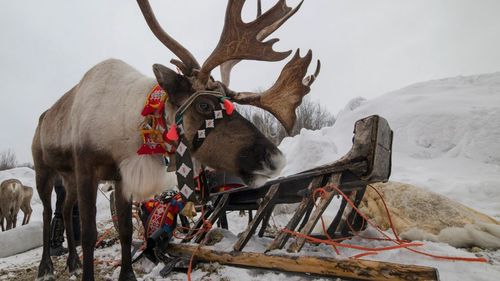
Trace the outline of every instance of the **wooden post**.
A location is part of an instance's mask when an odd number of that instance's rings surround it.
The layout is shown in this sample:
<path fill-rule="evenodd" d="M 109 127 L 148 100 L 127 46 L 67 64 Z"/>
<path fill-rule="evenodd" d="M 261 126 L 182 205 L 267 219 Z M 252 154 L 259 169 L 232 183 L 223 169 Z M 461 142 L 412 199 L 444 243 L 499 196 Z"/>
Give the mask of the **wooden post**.
<path fill-rule="evenodd" d="M 220 218 L 222 214 L 225 214 L 225 208 L 227 204 L 229 201 L 229 194 L 224 194 L 219 201 L 214 210 L 209 217 L 208 220 L 211 224 L 214 224 L 218 218 Z M 196 236 L 194 240 L 196 243 L 200 243 L 202 241 L 206 234 L 206 232 L 201 232 L 196 235 Z M 203 226 L 203 221 L 202 224 Z"/>
<path fill-rule="evenodd" d="M 287 224 L 286 228 L 293 231 L 295 229 L 306 212 L 308 208 L 312 208 L 313 203 L 312 202 L 311 196 L 305 196 L 302 200 L 296 210 L 294 215 Z M 287 232 L 281 231 L 278 235 L 268 247 L 265 252 L 270 251 L 275 249 L 279 249 L 283 248 L 290 236 Z M 312 192 L 314 189 L 320 185 L 323 179 L 323 176 L 319 176 L 314 178 L 308 186 L 308 190 Z"/>
<path fill-rule="evenodd" d="M 189 256 L 194 255 L 198 261 L 215 262 L 222 264 L 234 266 L 251 267 L 288 272 L 311 274 L 330 277 L 346 278 L 357 280 L 438 280 L 438 271 L 434 268 L 421 266 L 409 265 L 358 259 L 341 259 L 312 256 L 295 255 L 291 256 L 285 255 L 268 255 L 260 253 L 240 252 L 225 252 L 208 249 L 204 247 L 193 246 L 184 244 L 170 244 L 166 251 L 173 256 Z"/>
<path fill-rule="evenodd" d="M 233 247 L 235 251 L 241 251 L 245 246 L 250 238 L 254 233 L 259 224 L 263 219 L 266 214 L 271 211 L 274 203 L 274 199 L 278 193 L 280 185 L 279 184 L 275 184 L 270 187 L 268 192 L 261 203 L 257 212 L 254 218 L 243 233 L 240 236 L 240 237 Z"/>
<path fill-rule="evenodd" d="M 312 215 L 305 225 L 300 231 L 300 233 L 307 235 L 311 233 L 321 216 L 328 206 L 336 193 L 335 191 L 327 192 L 321 198 Z M 299 252 L 307 240 L 304 238 L 297 238 L 288 248 L 288 252 Z M 342 173 L 336 173 L 331 176 L 327 184 L 333 184 L 337 186 L 339 185 Z"/>

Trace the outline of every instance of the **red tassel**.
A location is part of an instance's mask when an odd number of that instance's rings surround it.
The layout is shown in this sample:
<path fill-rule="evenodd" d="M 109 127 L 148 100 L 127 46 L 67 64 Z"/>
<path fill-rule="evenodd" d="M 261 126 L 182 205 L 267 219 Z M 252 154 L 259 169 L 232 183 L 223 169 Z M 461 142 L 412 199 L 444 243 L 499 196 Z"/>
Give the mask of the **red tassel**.
<path fill-rule="evenodd" d="M 159 144 L 155 144 L 151 145 L 151 146 L 147 144 L 143 144 L 137 152 L 138 155 L 145 155 L 158 154 L 162 154 L 166 153 L 166 152 L 165 148 L 161 145 Z"/>
<path fill-rule="evenodd" d="M 174 142 L 176 142 L 179 138 L 179 136 L 177 132 L 177 128 L 175 123 L 173 123 L 170 127 L 166 135 L 166 137 L 167 141 Z"/>
<path fill-rule="evenodd" d="M 155 112 L 155 108 L 154 108 L 148 104 L 146 104 L 141 113 L 142 116 L 146 116 L 154 113 Z"/>
<path fill-rule="evenodd" d="M 226 112 L 227 115 L 232 115 L 232 114 L 234 110 L 234 104 L 228 99 L 224 99 L 224 105 Z"/>

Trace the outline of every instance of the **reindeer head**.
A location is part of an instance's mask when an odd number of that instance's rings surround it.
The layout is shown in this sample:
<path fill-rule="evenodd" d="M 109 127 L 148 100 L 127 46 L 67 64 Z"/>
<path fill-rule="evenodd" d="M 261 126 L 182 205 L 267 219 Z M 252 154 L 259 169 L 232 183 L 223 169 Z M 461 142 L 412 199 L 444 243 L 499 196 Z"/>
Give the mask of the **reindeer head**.
<path fill-rule="evenodd" d="M 183 73 L 179 74 L 164 66 L 155 64 L 153 69 L 158 82 L 169 95 L 167 107 L 170 121 L 175 119 L 174 112 L 182 111 L 184 131 L 194 158 L 204 164 L 214 168 L 228 171 L 239 176 L 249 185 L 259 185 L 280 172 L 285 163 L 282 153 L 252 124 L 235 111 L 231 115 L 226 115 L 203 141 L 202 145 L 197 146 L 193 143 L 199 128 L 213 115 L 215 110 L 220 109 L 221 98 L 228 98 L 236 103 L 253 105 L 267 110 L 279 120 L 289 133 L 292 129 L 296 119 L 295 110 L 307 93 L 319 72 L 319 61 L 314 75 L 304 77 L 312 58 L 311 50 L 305 57 L 301 57 L 298 50 L 290 61 L 286 64 L 274 85 L 263 93 L 243 92 L 236 92 L 229 89 L 230 73 L 233 66 L 242 60 L 281 61 L 290 55 L 291 51 L 277 52 L 273 50 L 273 45 L 278 39 L 262 41 L 299 10 L 302 2 L 294 9 L 287 6 L 285 0 L 280 0 L 270 9 L 262 14 L 260 10 L 260 1 L 256 20 L 245 24 L 242 20 L 241 15 L 245 0 L 229 0 L 226 12 L 224 28 L 217 46 L 201 67 L 191 53 L 178 42 L 167 34 L 158 23 L 147 0 L 137 0 L 141 10 L 151 30 L 159 40 L 179 58 L 170 61 Z M 220 65 L 222 81 L 215 81 L 209 73 Z"/>

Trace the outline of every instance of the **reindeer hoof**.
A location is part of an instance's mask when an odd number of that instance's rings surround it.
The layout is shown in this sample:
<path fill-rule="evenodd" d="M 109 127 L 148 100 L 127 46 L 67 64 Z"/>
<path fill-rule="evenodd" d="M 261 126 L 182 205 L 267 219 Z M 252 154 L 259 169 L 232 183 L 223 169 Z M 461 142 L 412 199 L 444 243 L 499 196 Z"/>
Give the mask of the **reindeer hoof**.
<path fill-rule="evenodd" d="M 75 255 L 73 258 L 69 257 L 68 256 L 67 262 L 67 266 L 69 271 L 69 275 L 72 276 L 72 275 L 79 276 L 82 272 L 82 268 L 81 263 L 78 257 L 78 256 Z"/>
<path fill-rule="evenodd" d="M 37 277 L 36 280 L 37 281 L 54 281 L 56 280 L 54 275 L 52 274 L 48 274 L 50 275 L 46 275 L 41 277 Z"/>
<path fill-rule="evenodd" d="M 133 271 L 128 271 L 124 272 L 123 270 L 120 272 L 119 281 L 137 281 L 137 280 Z"/>
<path fill-rule="evenodd" d="M 53 273 L 54 271 L 53 265 L 51 260 L 49 259 L 45 261 L 43 261 L 40 263 L 38 271 L 38 275 L 36 279 L 38 281 L 55 281 L 55 277 Z"/>
<path fill-rule="evenodd" d="M 74 270 L 69 272 L 69 276 L 71 277 L 75 276 L 73 277 L 78 277 L 82 275 L 82 269 L 80 268 L 78 268 Z M 75 278 L 74 280 L 76 280 Z"/>

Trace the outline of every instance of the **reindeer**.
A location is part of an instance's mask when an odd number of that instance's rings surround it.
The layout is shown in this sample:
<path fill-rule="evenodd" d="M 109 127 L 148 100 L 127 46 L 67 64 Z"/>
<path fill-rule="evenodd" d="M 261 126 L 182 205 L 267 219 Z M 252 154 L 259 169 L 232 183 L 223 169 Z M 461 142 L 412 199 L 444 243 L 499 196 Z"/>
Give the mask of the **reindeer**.
<path fill-rule="evenodd" d="M 23 218 L 22 225 L 28 224 L 30 220 L 32 212 L 31 203 L 32 198 L 33 194 L 33 188 L 28 186 L 23 185 L 22 188 L 22 201 L 20 205 L 20 208 L 24 215 Z"/>
<path fill-rule="evenodd" d="M 22 199 L 22 184 L 19 180 L 15 179 L 8 179 L 3 181 L 0 185 L 0 222 L 2 231 L 9 230 L 16 227 L 17 221 L 17 216 L 21 205 Z M 4 228 L 4 217 L 6 221 L 6 225 Z"/>
<path fill-rule="evenodd" d="M 287 6 L 285 0 L 280 0 L 269 10 L 250 23 L 244 23 L 240 17 L 245 0 L 228 0 L 224 28 L 219 43 L 202 67 L 190 52 L 165 32 L 158 23 L 147 0 L 137 0 L 148 25 L 156 37 L 179 58 L 171 61 L 182 73 L 178 73 L 160 64 L 153 65 L 154 79 L 146 77 L 122 61 L 112 59 L 99 63 L 87 72 L 79 83 L 66 93 L 49 109 L 41 115 L 32 143 L 32 150 L 35 167 L 37 189 L 44 208 L 43 217 L 43 252 L 38 271 L 38 279 L 54 280 L 52 262 L 49 255 L 52 180 L 55 174 L 60 174 L 63 178 L 67 193 L 63 211 L 63 217 L 67 233 L 72 233 L 71 211 L 78 200 L 82 230 L 83 268 L 82 280 L 93 280 L 93 254 L 97 233 L 95 220 L 97 187 L 99 179 L 115 181 L 116 203 L 121 249 L 121 268 L 119 280 L 136 280 L 131 263 L 131 200 L 142 200 L 176 185 L 176 177 L 166 171 L 162 156 L 152 155 L 137 155 L 136 151 L 142 143 L 138 128 L 144 118 L 140 114 L 147 94 L 157 83 L 169 94 L 165 107 L 167 124 L 173 123 L 177 110 L 182 109 L 184 135 L 192 156 L 198 163 L 238 175 L 249 185 L 256 186 L 279 174 L 285 163 L 285 158 L 278 148 L 274 145 L 246 119 L 236 112 L 223 118 L 198 148 L 192 144 L 199 128 L 220 104 L 220 96 L 225 96 L 240 104 L 249 104 L 260 107 L 272 113 L 288 130 L 292 129 L 295 119 L 295 110 L 309 90 L 311 85 L 319 71 L 319 61 L 315 75 L 305 76 L 312 57 L 310 50 L 305 57 L 300 57 L 299 50 L 285 66 L 274 85 L 262 93 L 232 91 L 228 88 L 231 68 L 241 60 L 280 61 L 289 56 L 291 52 L 276 52 L 272 48 L 277 39 L 262 41 L 279 27 L 299 9 L 300 5 L 293 9 Z M 81 267 L 72 235 L 67 235 L 69 250 L 67 264 L 70 274 L 78 273 Z M 223 81 L 215 81 L 209 73 L 218 66 L 222 67 Z"/>

